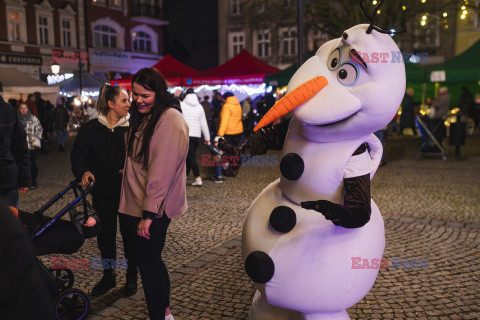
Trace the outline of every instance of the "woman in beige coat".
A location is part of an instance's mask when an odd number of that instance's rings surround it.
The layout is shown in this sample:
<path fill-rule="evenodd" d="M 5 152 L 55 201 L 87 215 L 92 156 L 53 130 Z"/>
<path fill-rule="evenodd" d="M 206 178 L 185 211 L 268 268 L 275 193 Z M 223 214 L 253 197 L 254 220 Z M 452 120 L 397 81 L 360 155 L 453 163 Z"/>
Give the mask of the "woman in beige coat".
<path fill-rule="evenodd" d="M 131 109 L 130 128 L 126 141 L 127 153 L 120 200 L 119 219 L 124 220 L 128 230 L 124 230 L 128 236 L 125 245 L 125 250 L 131 250 L 136 253 L 137 262 L 141 276 L 149 314 L 151 320 L 173 319 L 168 310 L 170 286 L 168 273 L 161 257 L 166 238 L 166 234 L 171 218 L 179 216 L 187 210 L 186 193 L 186 158 L 188 150 L 189 136 L 188 127 L 181 113 L 178 101 L 169 93 L 164 79 L 155 68 L 143 68 L 132 79 L 132 91 L 133 101 Z"/>

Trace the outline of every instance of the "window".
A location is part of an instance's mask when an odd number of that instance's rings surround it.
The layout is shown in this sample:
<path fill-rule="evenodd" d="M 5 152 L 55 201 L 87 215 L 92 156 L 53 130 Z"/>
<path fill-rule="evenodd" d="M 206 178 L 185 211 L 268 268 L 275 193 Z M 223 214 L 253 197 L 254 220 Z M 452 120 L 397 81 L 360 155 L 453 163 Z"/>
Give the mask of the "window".
<path fill-rule="evenodd" d="M 72 47 L 72 22 L 69 20 L 62 20 L 62 45 L 65 47 Z"/>
<path fill-rule="evenodd" d="M 9 40 L 10 41 L 20 41 L 20 12 L 13 11 L 9 11 L 8 34 Z"/>
<path fill-rule="evenodd" d="M 236 55 L 245 48 L 245 37 L 244 32 L 235 32 L 229 34 L 229 56 L 230 58 Z"/>
<path fill-rule="evenodd" d="M 117 48 L 117 34 L 115 30 L 111 27 L 104 25 L 97 25 L 94 29 L 94 46 L 96 47 L 113 48 Z"/>
<path fill-rule="evenodd" d="M 280 48 L 280 55 L 283 56 L 289 56 L 296 55 L 297 47 L 297 35 L 296 28 L 281 28 L 280 31 L 280 39 L 281 43 Z"/>
<path fill-rule="evenodd" d="M 124 0 L 110 0 L 110 5 L 111 7 L 122 8 L 122 1 Z"/>
<path fill-rule="evenodd" d="M 234 15 L 239 15 L 241 13 L 240 8 L 240 1 L 242 0 L 231 0 L 231 14 Z"/>
<path fill-rule="evenodd" d="M 309 49 L 311 51 L 316 50 L 320 48 L 324 43 L 328 41 L 328 35 L 324 34 L 320 31 L 316 30 L 312 30 L 308 33 Z"/>
<path fill-rule="evenodd" d="M 268 30 L 264 30 L 262 31 L 257 31 L 255 37 L 255 45 L 256 55 L 261 58 L 270 56 L 270 31 Z"/>
<path fill-rule="evenodd" d="M 137 52 L 151 52 L 152 50 L 152 41 L 151 37 L 148 33 L 141 31 L 137 31 L 139 32 L 133 32 L 132 36 L 133 40 L 133 50 Z"/>
<path fill-rule="evenodd" d="M 38 19 L 39 40 L 39 44 L 47 45 L 49 44 L 48 29 L 48 18 L 43 16 L 39 16 Z"/>

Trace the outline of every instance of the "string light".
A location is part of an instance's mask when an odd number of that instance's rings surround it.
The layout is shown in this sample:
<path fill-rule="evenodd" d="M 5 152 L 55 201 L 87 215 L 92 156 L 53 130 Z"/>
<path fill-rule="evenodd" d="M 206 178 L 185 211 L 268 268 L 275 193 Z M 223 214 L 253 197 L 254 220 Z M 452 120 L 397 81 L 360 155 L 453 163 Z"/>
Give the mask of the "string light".
<path fill-rule="evenodd" d="M 371 3 L 374 5 L 378 4 L 377 3 L 377 1 L 375 0 Z"/>
<path fill-rule="evenodd" d="M 420 2 L 425 3 L 426 3 L 426 0 L 423 0 Z"/>
<path fill-rule="evenodd" d="M 425 16 L 424 14 L 422 17 L 422 21 L 423 19 L 425 21 L 427 18 L 426 14 Z"/>
<path fill-rule="evenodd" d="M 466 18 L 465 14 L 464 16 L 463 14 L 461 17 L 462 20 Z"/>
<path fill-rule="evenodd" d="M 422 26 L 425 26 L 426 25 L 426 21 L 424 20 L 422 20 L 421 23 Z"/>
<path fill-rule="evenodd" d="M 464 10 L 463 13 L 463 15 L 467 15 L 468 11 L 467 13 L 467 10 Z"/>
<path fill-rule="evenodd" d="M 406 10 L 406 6 L 402 6 L 402 10 L 406 11 L 404 10 Z"/>
<path fill-rule="evenodd" d="M 377 10 L 377 14 L 380 14 L 381 12 L 381 10 Z"/>
<path fill-rule="evenodd" d="M 448 13 L 447 15 L 447 12 L 444 12 L 443 15 L 443 17 L 447 17 Z"/>
<path fill-rule="evenodd" d="M 464 10 L 467 8 L 464 6 L 462 6 L 461 9 Z"/>

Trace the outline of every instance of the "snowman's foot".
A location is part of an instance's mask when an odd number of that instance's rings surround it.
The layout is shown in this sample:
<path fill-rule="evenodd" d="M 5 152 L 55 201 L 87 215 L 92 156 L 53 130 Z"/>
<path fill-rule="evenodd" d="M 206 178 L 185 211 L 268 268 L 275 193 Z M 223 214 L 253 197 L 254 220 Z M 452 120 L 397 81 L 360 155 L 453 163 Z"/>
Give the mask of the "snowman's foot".
<path fill-rule="evenodd" d="M 338 312 L 326 312 L 310 314 L 304 314 L 304 316 L 305 320 L 350 320 L 350 318 L 346 310 Z"/>

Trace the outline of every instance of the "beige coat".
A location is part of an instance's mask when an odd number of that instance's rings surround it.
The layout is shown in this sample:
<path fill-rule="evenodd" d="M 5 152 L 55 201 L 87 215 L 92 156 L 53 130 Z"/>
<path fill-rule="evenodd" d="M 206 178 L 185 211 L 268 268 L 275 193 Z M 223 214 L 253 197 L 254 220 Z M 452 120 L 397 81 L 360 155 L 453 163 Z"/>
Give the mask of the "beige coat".
<path fill-rule="evenodd" d="M 120 200 L 119 212 L 133 216 L 142 217 L 143 210 L 161 214 L 164 210 L 169 218 L 178 217 L 187 210 L 186 189 L 186 159 L 189 143 L 189 128 L 181 113 L 175 109 L 169 108 L 159 119 L 150 143 L 150 151 L 147 170 L 142 168 L 142 162 L 137 162 L 131 157 L 126 157 Z M 136 146 L 142 146 L 136 143 L 141 133 L 137 132 L 133 147 L 136 155 Z"/>

